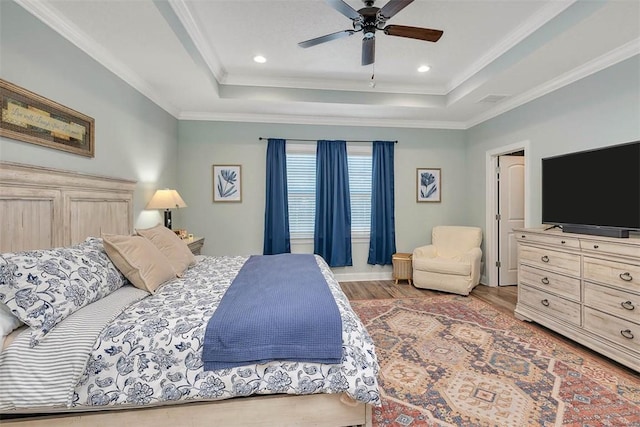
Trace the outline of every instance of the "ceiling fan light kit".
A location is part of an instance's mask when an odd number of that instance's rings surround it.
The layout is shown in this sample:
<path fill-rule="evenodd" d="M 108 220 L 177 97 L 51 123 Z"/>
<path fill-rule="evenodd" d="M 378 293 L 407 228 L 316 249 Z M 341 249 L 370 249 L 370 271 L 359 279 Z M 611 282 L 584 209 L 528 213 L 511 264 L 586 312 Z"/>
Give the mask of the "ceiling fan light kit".
<path fill-rule="evenodd" d="M 308 48 L 326 42 L 349 36 L 359 32 L 363 33 L 361 62 L 363 66 L 373 64 L 375 60 L 375 34 L 378 30 L 388 35 L 433 42 L 437 42 L 443 34 L 442 30 L 431 29 L 398 25 L 386 25 L 386 22 L 415 0 L 390 0 L 381 8 L 373 6 L 375 0 L 363 0 L 365 6 L 357 11 L 342 0 L 325 0 L 329 5 L 352 21 L 353 30 L 349 29 L 333 33 L 298 43 L 299 47 Z"/>

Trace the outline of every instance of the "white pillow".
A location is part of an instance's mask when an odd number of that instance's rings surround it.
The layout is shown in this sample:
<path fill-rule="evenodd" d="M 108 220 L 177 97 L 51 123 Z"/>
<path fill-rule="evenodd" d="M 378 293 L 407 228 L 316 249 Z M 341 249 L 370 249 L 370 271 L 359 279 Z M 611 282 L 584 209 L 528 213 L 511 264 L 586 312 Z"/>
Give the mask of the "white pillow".
<path fill-rule="evenodd" d="M 10 309 L 4 303 L 0 303 L 0 353 L 2 350 L 5 338 L 14 330 L 23 325 L 19 318 L 11 313 Z"/>

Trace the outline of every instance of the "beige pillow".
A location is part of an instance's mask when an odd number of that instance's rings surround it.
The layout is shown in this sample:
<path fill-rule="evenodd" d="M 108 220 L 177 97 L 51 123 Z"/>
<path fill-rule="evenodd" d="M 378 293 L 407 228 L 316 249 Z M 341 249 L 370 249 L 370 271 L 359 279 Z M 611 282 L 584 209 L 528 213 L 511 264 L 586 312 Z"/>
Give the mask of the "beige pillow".
<path fill-rule="evenodd" d="M 166 257 L 148 240 L 140 236 L 115 235 L 105 234 L 103 238 L 103 244 L 107 254 L 114 264 L 135 287 L 145 290 L 153 294 L 160 285 L 176 277 L 176 273 Z"/>
<path fill-rule="evenodd" d="M 196 263 L 195 257 L 185 242 L 181 239 L 171 230 L 159 223 L 157 226 L 146 229 L 136 229 L 137 234 L 144 237 L 150 241 L 166 256 L 178 277 L 181 277 L 185 270 L 190 266 Z"/>

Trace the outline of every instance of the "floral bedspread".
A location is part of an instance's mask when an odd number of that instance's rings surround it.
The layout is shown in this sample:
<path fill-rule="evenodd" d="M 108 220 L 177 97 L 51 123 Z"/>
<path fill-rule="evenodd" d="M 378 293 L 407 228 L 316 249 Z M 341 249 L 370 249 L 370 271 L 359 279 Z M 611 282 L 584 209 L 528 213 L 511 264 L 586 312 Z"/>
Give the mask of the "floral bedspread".
<path fill-rule="evenodd" d="M 171 401 L 220 400 L 238 396 L 281 393 L 296 394 L 329 393 L 346 393 L 356 400 L 378 406 L 380 402 L 377 380 L 378 366 L 372 341 L 325 262 L 320 257 L 316 258 L 336 300 L 341 313 L 343 328 L 343 358 L 341 364 L 293 363 L 280 361 L 215 371 L 204 371 L 201 353 L 207 323 L 227 288 L 247 258 L 243 257 L 202 257 L 198 263 L 187 271 L 183 277 L 167 283 L 153 295 L 134 303 L 103 330 L 97 340 L 84 373 L 76 386 L 70 406 L 155 405 Z"/>

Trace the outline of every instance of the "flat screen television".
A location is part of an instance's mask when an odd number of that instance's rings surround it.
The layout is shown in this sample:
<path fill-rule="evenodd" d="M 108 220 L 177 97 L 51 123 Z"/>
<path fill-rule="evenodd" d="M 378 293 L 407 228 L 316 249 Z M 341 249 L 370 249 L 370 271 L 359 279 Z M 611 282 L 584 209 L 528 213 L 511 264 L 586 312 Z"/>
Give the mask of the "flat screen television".
<path fill-rule="evenodd" d="M 628 237 L 630 231 L 640 231 L 640 141 L 545 158 L 542 159 L 542 223 L 561 227 L 564 232 L 568 232 L 615 237 Z"/>

